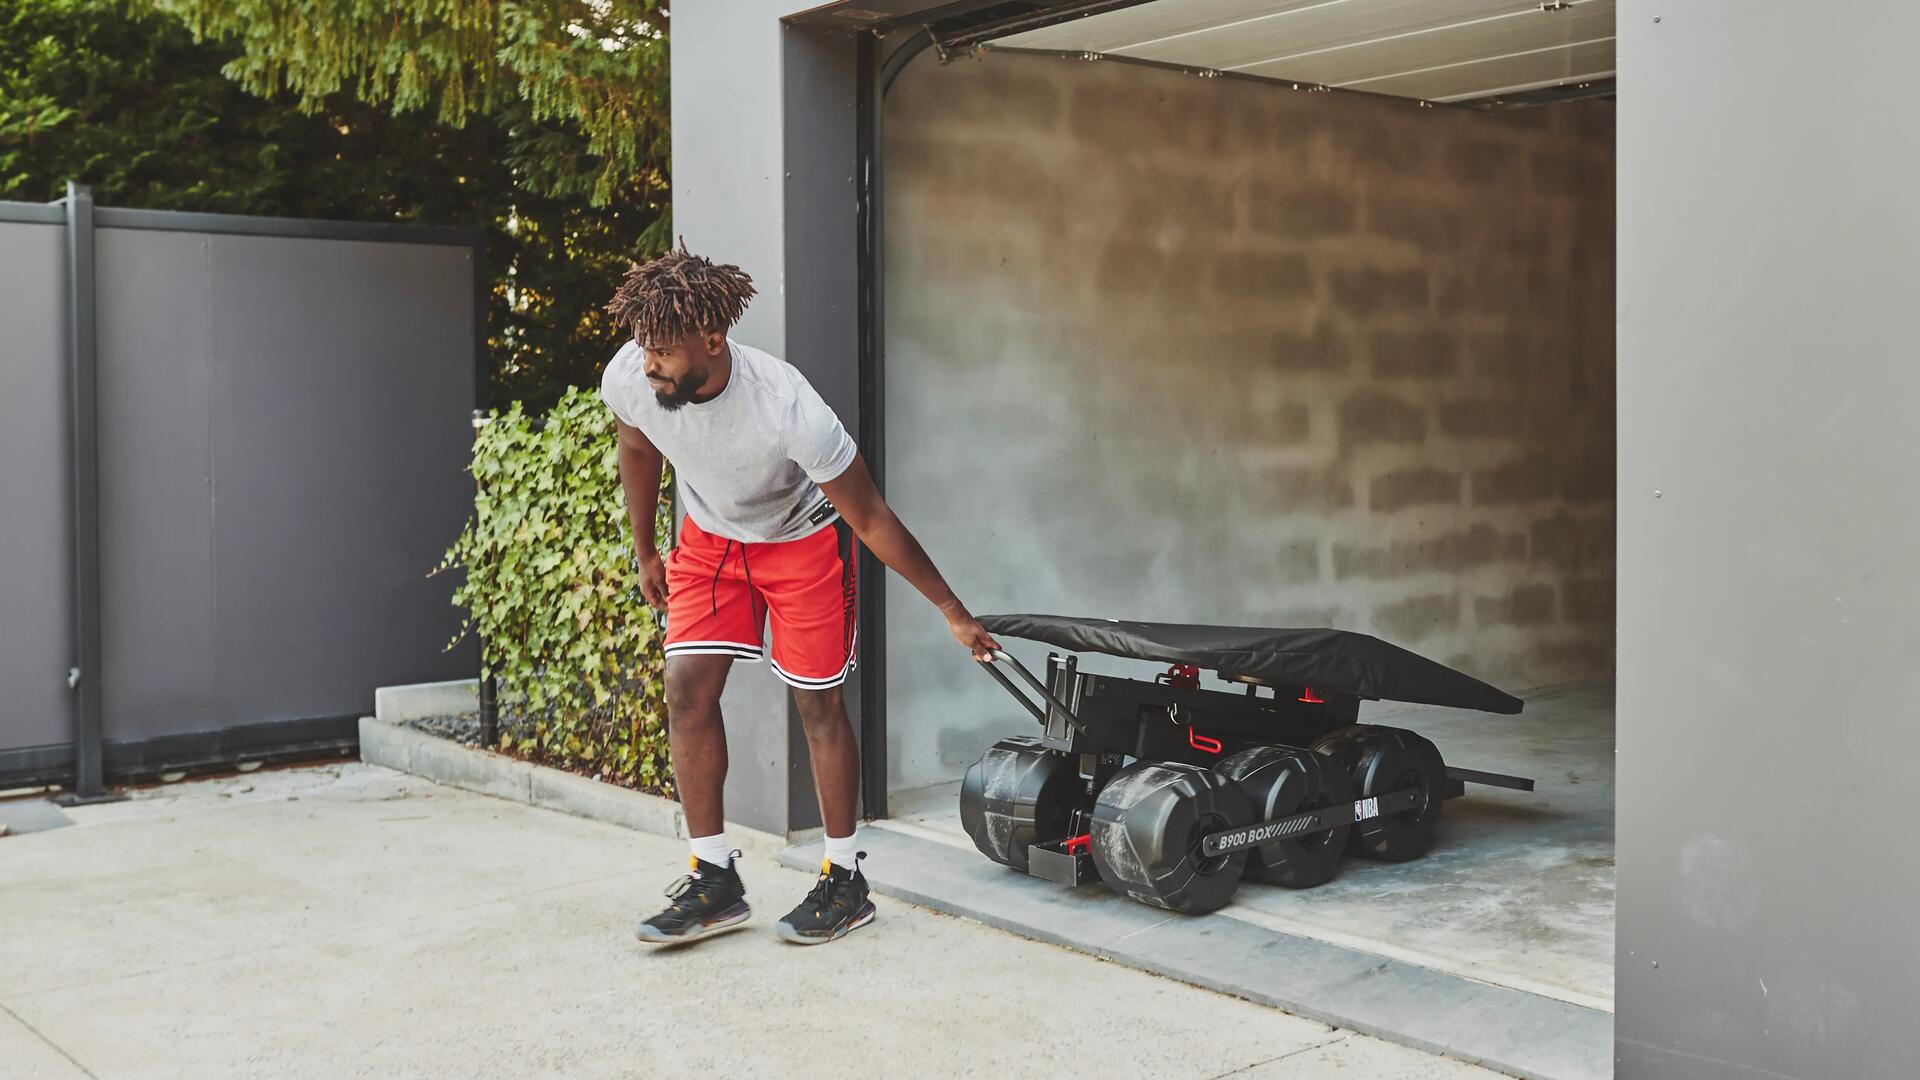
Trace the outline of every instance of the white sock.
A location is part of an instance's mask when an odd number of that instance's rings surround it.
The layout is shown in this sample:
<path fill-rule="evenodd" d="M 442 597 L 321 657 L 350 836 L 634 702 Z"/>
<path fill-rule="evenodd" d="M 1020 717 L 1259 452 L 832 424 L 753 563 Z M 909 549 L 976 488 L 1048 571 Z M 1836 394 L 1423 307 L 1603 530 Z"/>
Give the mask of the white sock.
<path fill-rule="evenodd" d="M 707 836 L 690 838 L 689 842 L 693 856 L 702 861 L 724 868 L 730 864 L 730 848 L 724 832 Z"/>
<path fill-rule="evenodd" d="M 857 846 L 855 834 L 839 838 L 828 836 L 825 840 L 825 855 L 827 862 L 846 870 L 856 869 L 855 859 Z"/>

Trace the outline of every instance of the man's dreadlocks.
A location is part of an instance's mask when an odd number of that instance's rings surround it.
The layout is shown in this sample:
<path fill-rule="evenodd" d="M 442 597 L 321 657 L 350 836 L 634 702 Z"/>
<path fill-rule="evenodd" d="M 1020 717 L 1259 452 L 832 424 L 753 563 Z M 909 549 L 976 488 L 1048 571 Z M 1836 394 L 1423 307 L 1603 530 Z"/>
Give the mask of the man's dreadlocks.
<path fill-rule="evenodd" d="M 682 239 L 680 247 L 646 263 L 631 266 L 606 309 L 620 325 L 630 328 L 642 344 L 676 342 L 692 334 L 728 330 L 741 318 L 750 299 L 756 294 L 750 277 L 736 265 L 720 264 L 688 252 Z"/>

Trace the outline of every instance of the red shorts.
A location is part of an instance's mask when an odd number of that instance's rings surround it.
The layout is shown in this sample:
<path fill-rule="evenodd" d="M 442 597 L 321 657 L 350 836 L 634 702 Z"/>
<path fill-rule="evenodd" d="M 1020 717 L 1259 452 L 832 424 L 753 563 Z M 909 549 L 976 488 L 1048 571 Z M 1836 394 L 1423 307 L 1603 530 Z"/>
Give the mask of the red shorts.
<path fill-rule="evenodd" d="M 854 666 L 857 643 L 857 605 L 851 531 L 841 522 L 798 540 L 772 543 L 744 543 L 710 535 L 688 517 L 683 522 L 678 543 L 666 559 L 669 598 L 665 655 L 723 655 L 754 662 L 765 657 L 762 627 L 771 624 L 772 670 L 783 681 L 800 689 L 825 689 L 841 685 Z"/>

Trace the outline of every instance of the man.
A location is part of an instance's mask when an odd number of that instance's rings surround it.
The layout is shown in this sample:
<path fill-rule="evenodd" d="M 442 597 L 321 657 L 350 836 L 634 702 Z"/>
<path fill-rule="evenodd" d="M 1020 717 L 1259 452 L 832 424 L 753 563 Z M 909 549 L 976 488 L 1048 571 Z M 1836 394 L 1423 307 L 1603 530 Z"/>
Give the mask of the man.
<path fill-rule="evenodd" d="M 629 271 L 607 309 L 632 335 L 603 373 L 602 396 L 618 420 L 618 463 L 648 603 L 667 612 L 665 650 L 669 741 L 676 782 L 690 836 L 693 872 L 667 893 L 673 902 L 636 931 L 646 943 L 682 942 L 743 925 L 750 913 L 723 826 L 722 788 L 729 760 L 718 700 L 733 662 L 771 657 L 773 674 L 791 686 L 811 755 L 827 853 L 815 888 L 776 927 L 781 937 L 804 945 L 831 941 L 869 923 L 875 915 L 855 842 L 858 754 L 841 687 L 856 658 L 854 556 L 846 530 L 941 609 L 955 638 L 978 658 L 999 647 L 954 594 L 922 548 L 878 494 L 855 444 L 830 408 L 792 365 L 727 337 L 755 292 L 745 272 L 689 253 L 683 247 Z M 652 541 L 663 460 L 672 462 L 687 515 L 676 546 L 664 562 Z"/>

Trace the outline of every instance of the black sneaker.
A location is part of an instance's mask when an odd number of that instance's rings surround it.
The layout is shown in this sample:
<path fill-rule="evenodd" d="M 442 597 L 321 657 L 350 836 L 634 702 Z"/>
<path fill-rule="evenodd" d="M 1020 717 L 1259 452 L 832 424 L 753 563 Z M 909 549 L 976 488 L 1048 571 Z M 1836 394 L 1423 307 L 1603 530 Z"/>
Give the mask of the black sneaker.
<path fill-rule="evenodd" d="M 733 861 L 741 852 L 731 852 L 725 868 L 692 857 L 693 872 L 675 883 L 665 894 L 673 901 L 666 909 L 637 927 L 636 936 L 642 942 L 661 944 L 681 943 L 739 927 L 749 919 L 750 909 L 744 899 L 744 887 Z"/>
<path fill-rule="evenodd" d="M 777 924 L 776 931 L 785 941 L 808 945 L 825 943 L 843 936 L 871 922 L 877 912 L 869 897 L 869 884 L 857 866 L 866 853 L 856 854 L 856 866 L 851 871 L 823 860 L 821 874 L 814 888 L 798 906 Z"/>

